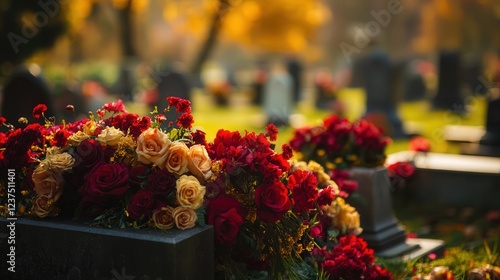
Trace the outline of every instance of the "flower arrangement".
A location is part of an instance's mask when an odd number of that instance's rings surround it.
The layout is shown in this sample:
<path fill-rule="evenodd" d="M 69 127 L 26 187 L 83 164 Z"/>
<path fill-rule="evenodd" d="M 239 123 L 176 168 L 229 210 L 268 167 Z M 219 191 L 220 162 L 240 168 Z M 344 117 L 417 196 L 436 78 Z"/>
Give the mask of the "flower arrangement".
<path fill-rule="evenodd" d="M 292 149 L 288 144 L 282 145 L 282 153 L 276 153 L 270 141 L 276 140 L 277 131 L 275 125 L 269 125 L 264 133 L 256 134 L 247 132 L 243 135 L 236 131 L 219 130 L 213 143 L 208 144 L 209 157 L 213 159 L 212 180 L 207 185 L 207 222 L 214 226 L 216 247 L 217 269 L 225 279 L 247 279 L 256 272 L 260 277 L 298 279 L 315 279 L 319 274 L 331 279 L 341 279 L 325 269 L 324 263 L 336 254 L 329 251 L 338 244 L 338 237 L 346 235 L 360 234 L 359 215 L 354 208 L 347 204 L 344 199 L 349 194 L 340 190 L 336 184 L 318 163 L 312 161 L 308 163 L 291 161 Z M 322 259 L 313 257 L 317 250 L 323 250 L 328 256 Z M 391 279 L 376 277 L 369 279 Z M 366 251 L 373 256 L 374 251 Z M 365 263 L 366 259 L 358 262 Z"/>
<path fill-rule="evenodd" d="M 383 165 L 386 157 L 385 152 L 385 148 L 390 142 L 390 138 L 383 135 L 381 129 L 376 127 L 368 121 L 362 119 L 358 121 L 352 122 L 337 115 L 330 115 L 323 120 L 322 124 L 310 127 L 304 127 L 296 130 L 290 144 L 294 151 L 297 151 L 298 159 L 307 160 L 314 160 L 330 170 L 338 168 L 343 169 L 355 166 L 362 166 L 371 167 Z"/>
<path fill-rule="evenodd" d="M 153 118 L 126 112 L 125 107 L 121 100 L 106 104 L 94 114 L 90 113 L 89 118 L 72 123 L 55 124 L 53 118 L 44 116 L 47 106 L 42 103 L 33 109 L 33 118 L 45 120 L 45 125 L 37 123 L 29 124 L 22 128 L 16 128 L 2 119 L 2 124 L 10 129 L 0 135 L 0 168 L 3 174 L 9 168 L 17 171 L 20 184 L 18 191 L 22 200 L 17 204 L 16 215 L 33 215 L 41 218 L 57 216 L 93 217 L 98 224 L 110 227 L 140 227 L 153 226 L 164 230 L 172 228 L 187 229 L 195 226 L 196 221 L 204 221 L 202 211 L 195 212 L 203 206 L 206 180 L 210 175 L 211 161 L 205 148 L 204 132 L 191 129 L 193 120 L 189 101 L 169 96 L 169 110 L 174 108 L 181 114 L 175 124 L 169 121 L 167 129 L 161 127 L 166 121 L 165 116 L 156 109 L 152 112 Z M 0 214 L 7 216 L 5 195 L 1 195 Z M 1 192 L 5 192 L 7 182 L 2 182 Z M 69 105 L 67 110 L 74 110 L 73 106 Z"/>
<path fill-rule="evenodd" d="M 206 141 L 204 132 L 192 128 L 193 120 L 189 101 L 175 97 L 168 97 L 169 107 L 160 112 L 156 107 L 149 117 L 128 113 L 121 100 L 108 103 L 87 118 L 71 123 L 56 124 L 53 118 L 44 116 L 48 107 L 42 104 L 33 109 L 33 117 L 46 123 L 27 124 L 23 118 L 24 128 L 16 128 L 0 117 L 1 125 L 7 127 L 9 131 L 0 133 L 0 172 L 14 169 L 17 173 L 19 202 L 13 211 L 8 207 L 6 191 L 8 182 L 0 180 L 0 214 L 4 216 L 32 216 L 43 218 L 58 216 L 79 218 L 97 225 L 108 227 L 156 228 L 162 230 L 176 228 L 183 230 L 207 223 L 214 227 L 217 269 L 225 279 L 250 279 L 266 276 L 272 279 L 344 279 L 354 275 L 368 279 L 392 279 L 387 271 L 374 264 L 373 253 L 357 235 L 361 233 L 359 214 L 345 200 L 356 187 L 342 172 L 332 173 L 336 176 L 335 182 L 318 162 L 292 161 L 293 151 L 291 145 L 283 144 L 281 153 L 275 152 L 272 142 L 276 140 L 278 131 L 274 125 L 268 125 L 265 133 L 228 131 L 221 128 L 212 142 Z M 163 112 L 173 109 L 182 114 L 175 122 L 167 121 Z M 75 109 L 69 104 L 68 110 Z"/>

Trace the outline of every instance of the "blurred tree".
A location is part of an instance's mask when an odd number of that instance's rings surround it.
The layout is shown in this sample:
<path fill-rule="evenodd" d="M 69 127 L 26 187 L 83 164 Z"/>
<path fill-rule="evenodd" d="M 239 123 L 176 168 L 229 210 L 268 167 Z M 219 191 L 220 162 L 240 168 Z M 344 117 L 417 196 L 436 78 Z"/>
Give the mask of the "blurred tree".
<path fill-rule="evenodd" d="M 9 0 L 4 0 L 0 2 L 0 39 L 0 65 L 8 62 L 14 64 L 20 63 L 38 51 L 52 47 L 58 37 L 62 35 L 67 30 L 68 24 L 68 18 L 66 12 L 65 5 L 55 0 L 50 1 L 28 0 L 21 1 Z"/>

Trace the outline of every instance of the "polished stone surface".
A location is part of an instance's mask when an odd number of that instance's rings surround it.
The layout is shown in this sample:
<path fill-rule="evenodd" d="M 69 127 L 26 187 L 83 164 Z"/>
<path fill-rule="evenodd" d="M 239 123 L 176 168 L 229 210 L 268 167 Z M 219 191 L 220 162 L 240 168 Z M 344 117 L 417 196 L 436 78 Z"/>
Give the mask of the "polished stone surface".
<path fill-rule="evenodd" d="M 198 279 L 213 279 L 214 266 L 213 230 L 212 226 L 198 227 L 185 231 L 173 230 L 166 232 L 150 229 L 137 230 L 133 229 L 112 229 L 86 226 L 70 221 L 62 221 L 51 219 L 44 220 L 25 218 L 18 218 L 16 222 L 16 279 Z M 2 235 L 0 239 L 1 248 L 5 248 L 7 241 L 7 236 Z M 0 218 L 0 227 L 5 228 L 8 221 L 4 218 Z M 7 271 L 3 268 L 2 273 Z"/>

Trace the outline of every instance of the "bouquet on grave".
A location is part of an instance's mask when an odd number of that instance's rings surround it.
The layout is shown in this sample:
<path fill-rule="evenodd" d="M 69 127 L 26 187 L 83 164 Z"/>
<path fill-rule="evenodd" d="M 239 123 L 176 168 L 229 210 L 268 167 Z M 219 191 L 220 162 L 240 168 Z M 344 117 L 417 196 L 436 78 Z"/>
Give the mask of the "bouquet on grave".
<path fill-rule="evenodd" d="M 351 259 L 352 263 L 339 263 L 338 267 L 331 263 L 336 256 L 347 260 L 356 256 L 351 254 L 337 254 L 332 251 L 339 242 L 339 237 L 358 234 L 362 231 L 359 225 L 359 216 L 354 208 L 345 203 L 344 199 L 348 194 L 339 190 L 336 184 L 317 163 L 294 162 L 290 160 L 293 153 L 289 144 L 282 145 L 282 153 L 276 153 L 270 141 L 276 140 L 277 131 L 275 125 L 269 125 L 266 129 L 266 134 L 247 133 L 243 134 L 220 129 L 213 143 L 208 144 L 209 157 L 213 159 L 212 177 L 207 185 L 207 223 L 214 226 L 216 251 L 216 270 L 222 279 L 322 279 L 338 279 L 335 275 L 355 275 L 349 272 L 351 265 L 359 265 L 355 269 L 362 267 L 358 276 L 367 275 L 368 271 L 374 275 L 388 275 L 388 272 L 377 266 L 373 266 L 373 251 L 361 246 L 366 254 L 371 255 L 372 259 Z M 380 274 L 371 270 L 377 268 Z M 331 274 L 334 270 L 338 270 L 337 274 Z M 373 279 L 391 279 L 374 277 Z"/>
<path fill-rule="evenodd" d="M 20 215 L 35 216 L 41 218 L 60 216 L 96 219 L 94 223 L 109 227 L 155 227 L 165 230 L 172 228 L 186 229 L 194 227 L 197 221 L 204 221 L 202 208 L 204 201 L 206 179 L 210 177 L 211 161 L 206 150 L 204 132 L 192 129 L 193 120 L 189 101 L 175 97 L 168 97 L 170 106 L 164 110 L 174 109 L 181 114 L 175 122 L 166 119 L 163 113 L 155 109 L 152 113 L 152 118 L 127 112 L 121 100 L 106 104 L 94 114 L 89 112 L 89 117 L 72 123 L 55 124 L 54 117 L 45 117 L 46 105 L 40 104 L 33 109 L 33 118 L 44 120 L 45 124 L 36 123 L 28 124 L 26 118 L 19 119 L 24 128 L 16 128 L 0 117 L 1 125 L 8 127 L 8 131 L 0 134 L 0 172 L 5 175 L 7 169 L 15 169 L 18 179 L 17 194 L 19 198 L 15 211 L 7 211 L 5 191 L 8 182 L 0 181 L 0 214 L 4 216 Z M 72 110 L 74 106 L 68 105 L 67 109 Z"/>

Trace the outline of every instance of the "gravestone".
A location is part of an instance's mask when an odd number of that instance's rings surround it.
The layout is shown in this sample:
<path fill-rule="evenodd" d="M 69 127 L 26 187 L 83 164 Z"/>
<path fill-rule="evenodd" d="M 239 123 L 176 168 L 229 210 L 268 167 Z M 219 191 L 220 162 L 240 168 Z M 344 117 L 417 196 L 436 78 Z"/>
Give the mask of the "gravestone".
<path fill-rule="evenodd" d="M 326 110 L 330 110 L 333 108 L 333 104 L 336 100 L 334 84 L 333 78 L 331 74 L 326 70 L 320 70 L 315 74 L 314 84 L 316 95 L 316 99 L 315 104 L 316 108 Z"/>
<path fill-rule="evenodd" d="M 156 103 L 159 112 L 168 107 L 169 103 L 166 99 L 167 97 L 174 96 L 182 98 L 191 101 L 191 93 L 192 87 L 190 82 L 187 76 L 180 72 L 170 67 L 156 74 L 157 76 L 155 77 L 158 82 L 157 86 L 159 93 L 159 99 Z M 168 112 L 164 112 L 167 119 L 167 123 L 171 121 L 175 122 L 175 120 L 181 115 L 173 109 Z"/>
<path fill-rule="evenodd" d="M 495 98 L 489 98 L 488 103 L 486 117 L 486 122 L 485 126 L 486 132 L 484 136 L 480 139 L 480 144 L 491 146 L 495 146 L 500 148 L 500 95 Z"/>
<path fill-rule="evenodd" d="M 405 73 L 404 83 L 404 101 L 415 101 L 424 99 L 426 95 L 426 91 L 427 91 L 424 79 L 422 75 L 419 71 L 419 66 L 420 60 L 413 60 L 407 65 Z"/>
<path fill-rule="evenodd" d="M 295 58 L 290 58 L 287 62 L 287 70 L 292 80 L 292 88 L 293 88 L 292 92 L 293 102 L 296 103 L 300 100 L 301 96 L 302 82 L 302 67 L 303 69 L 301 62 Z"/>
<path fill-rule="evenodd" d="M 366 108 L 365 115 L 381 113 L 385 115 L 391 128 L 387 130 L 392 131 L 391 137 L 396 139 L 406 137 L 406 134 L 403 129 L 403 125 L 397 111 L 395 92 L 395 74 L 394 68 L 388 56 L 385 52 L 375 49 L 369 55 L 364 58 L 363 69 L 363 85 L 366 95 Z"/>
<path fill-rule="evenodd" d="M 3 96 L 2 107 L 0 111 L 0 115 L 6 118 L 7 122 L 17 127 L 21 126 L 18 122 L 19 117 L 24 117 L 28 119 L 29 123 L 38 122 L 43 123 L 43 120 L 35 120 L 32 115 L 33 108 L 39 104 L 45 104 L 48 108 L 44 115 L 47 117 L 56 116 L 56 111 L 54 107 L 53 98 L 46 82 L 41 75 L 25 67 L 20 67 L 14 71 L 6 83 L 3 92 Z"/>
<path fill-rule="evenodd" d="M 256 70 L 254 79 L 251 86 L 253 95 L 252 98 L 252 104 L 255 105 L 259 105 L 259 106 L 263 105 L 264 87 L 266 83 L 268 77 L 268 73 L 266 69 L 264 67 L 260 67 Z"/>
<path fill-rule="evenodd" d="M 275 67 L 271 72 L 264 88 L 264 111 L 269 123 L 273 123 L 277 126 L 287 126 L 289 123 L 289 117 L 292 112 L 294 104 L 293 99 L 293 82 L 289 74 L 285 70 L 280 67 Z"/>
<path fill-rule="evenodd" d="M 441 52 L 439 56 L 438 75 L 438 90 L 432 101 L 432 105 L 434 109 L 439 109 L 450 110 L 456 113 L 461 114 L 465 113 L 464 100 L 461 93 L 461 83 L 462 79 L 460 55 L 458 52 Z"/>

